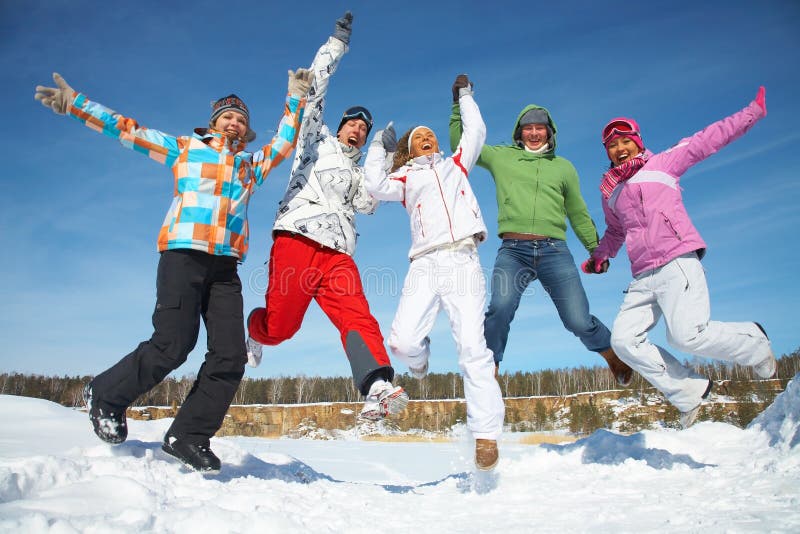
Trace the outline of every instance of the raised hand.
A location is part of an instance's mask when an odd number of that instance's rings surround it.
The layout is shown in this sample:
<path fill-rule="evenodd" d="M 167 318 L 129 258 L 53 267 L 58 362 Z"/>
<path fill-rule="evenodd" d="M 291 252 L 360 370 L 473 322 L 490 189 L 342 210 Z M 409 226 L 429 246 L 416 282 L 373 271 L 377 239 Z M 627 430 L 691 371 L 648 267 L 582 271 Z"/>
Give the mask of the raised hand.
<path fill-rule="evenodd" d="M 764 112 L 765 116 L 767 113 L 766 103 L 765 96 L 765 90 L 764 86 L 760 86 L 756 96 L 755 101 L 761 108 Z"/>
<path fill-rule="evenodd" d="M 314 76 L 311 70 L 303 68 L 300 68 L 296 71 L 288 70 L 288 92 L 293 95 L 303 98 L 307 95 L 313 82 Z"/>
<path fill-rule="evenodd" d="M 353 14 L 348 10 L 345 14 L 336 21 L 333 36 L 341 41 L 345 44 L 349 44 L 352 28 Z"/>
<path fill-rule="evenodd" d="M 393 121 L 390 121 L 386 127 L 381 133 L 381 141 L 384 148 L 387 153 L 391 153 L 396 152 L 398 143 L 396 134 L 395 130 L 393 126 Z"/>
<path fill-rule="evenodd" d="M 53 73 L 53 79 L 57 87 L 36 86 L 35 99 L 40 101 L 46 107 L 51 109 L 56 113 L 61 115 L 66 114 L 69 105 L 73 100 L 75 92 L 67 83 L 62 76 L 57 73 Z"/>
<path fill-rule="evenodd" d="M 471 90 L 473 84 L 470 81 L 466 74 L 459 74 L 456 78 L 454 82 L 452 87 L 453 99 L 454 102 L 458 102 L 460 94 L 460 90 L 463 88 L 467 88 Z"/>

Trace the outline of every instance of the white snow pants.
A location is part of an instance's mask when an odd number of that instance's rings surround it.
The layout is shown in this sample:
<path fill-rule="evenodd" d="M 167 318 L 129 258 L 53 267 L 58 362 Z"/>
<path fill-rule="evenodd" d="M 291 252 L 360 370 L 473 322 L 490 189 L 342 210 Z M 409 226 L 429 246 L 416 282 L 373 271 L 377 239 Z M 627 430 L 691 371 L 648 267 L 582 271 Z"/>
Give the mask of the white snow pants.
<path fill-rule="evenodd" d="M 647 335 L 663 314 L 665 318 L 668 342 L 679 350 L 699 356 L 731 361 L 748 366 L 756 365 L 771 355 L 770 343 L 754 322 L 719 322 L 710 320 L 710 302 L 704 270 L 695 253 L 679 256 L 662 267 L 639 274 L 631 283 L 612 328 L 611 344 L 618 356 L 664 394 L 679 411 L 686 412 L 697 406 L 708 385 L 708 379 L 695 373 L 683 365 L 666 350 L 650 342 Z"/>
<path fill-rule="evenodd" d="M 474 246 L 455 249 L 436 249 L 412 260 L 404 285 L 398 309 L 393 322 L 388 343 L 394 355 L 410 367 L 423 368 L 430 355 L 428 336 L 442 307 L 447 312 L 459 355 L 458 362 L 463 379 L 467 410 L 467 426 L 476 439 L 498 439 L 502 431 L 504 416 L 504 405 L 499 385 L 494 377 L 495 365 L 492 351 L 487 348 L 483 328 L 486 293 L 484 275 Z"/>

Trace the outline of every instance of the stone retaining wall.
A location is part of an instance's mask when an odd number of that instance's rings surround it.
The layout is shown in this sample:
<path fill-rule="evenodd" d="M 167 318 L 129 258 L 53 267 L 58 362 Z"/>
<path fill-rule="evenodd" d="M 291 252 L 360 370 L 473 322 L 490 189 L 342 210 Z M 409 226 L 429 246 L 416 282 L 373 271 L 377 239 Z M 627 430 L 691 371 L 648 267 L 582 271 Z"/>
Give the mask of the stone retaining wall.
<path fill-rule="evenodd" d="M 233 435 L 275 438 L 286 435 L 306 421 L 313 421 L 317 428 L 328 430 L 345 430 L 353 428 L 363 403 L 334 402 L 300 405 L 235 405 L 230 407 L 218 436 Z M 420 429 L 433 432 L 441 432 L 466 419 L 466 404 L 463 400 L 410 401 L 404 413 L 388 418 L 398 430 Z M 534 421 L 538 403 L 549 413 L 568 406 L 575 402 L 588 404 L 617 400 L 624 396 L 631 396 L 634 392 L 620 390 L 598 393 L 577 394 L 564 397 L 532 397 L 504 399 L 506 407 L 506 423 L 511 424 L 523 421 Z M 132 419 L 148 420 L 174 416 L 178 406 L 167 407 L 144 407 L 129 409 L 128 416 Z"/>

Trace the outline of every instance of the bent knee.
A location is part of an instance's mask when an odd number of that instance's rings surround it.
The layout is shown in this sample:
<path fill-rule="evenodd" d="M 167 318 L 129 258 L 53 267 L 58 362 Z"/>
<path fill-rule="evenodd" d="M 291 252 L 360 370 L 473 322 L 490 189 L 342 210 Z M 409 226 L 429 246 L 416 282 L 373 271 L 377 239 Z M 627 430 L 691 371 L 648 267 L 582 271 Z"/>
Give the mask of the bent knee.
<path fill-rule="evenodd" d="M 427 348 L 425 339 L 417 340 L 410 337 L 403 337 L 391 334 L 387 342 L 391 351 L 395 356 L 407 358 L 412 358 L 417 357 L 425 352 Z"/>
<path fill-rule="evenodd" d="M 410 343 L 406 340 L 390 340 L 388 343 L 390 349 L 393 355 L 401 357 L 407 357 L 414 356 L 421 351 L 419 344 Z"/>
<path fill-rule="evenodd" d="M 668 330 L 667 335 L 667 341 L 674 347 L 684 352 L 690 352 L 698 346 L 702 341 L 707 325 L 695 325 L 682 328 Z"/>
<path fill-rule="evenodd" d="M 636 348 L 640 345 L 644 338 L 643 336 L 637 336 L 629 333 L 616 330 L 612 330 L 610 340 L 611 347 L 616 354 L 620 356 L 624 355 L 628 356 L 634 353 Z"/>

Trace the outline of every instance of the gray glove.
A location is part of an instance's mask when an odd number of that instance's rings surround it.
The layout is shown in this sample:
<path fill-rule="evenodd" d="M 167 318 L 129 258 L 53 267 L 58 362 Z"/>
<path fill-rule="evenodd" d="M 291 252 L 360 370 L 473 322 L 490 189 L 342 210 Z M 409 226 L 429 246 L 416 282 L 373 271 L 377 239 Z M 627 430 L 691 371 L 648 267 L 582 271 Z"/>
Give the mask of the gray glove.
<path fill-rule="evenodd" d="M 313 82 L 314 78 L 313 72 L 310 69 L 300 68 L 296 71 L 288 70 L 288 92 L 293 95 L 303 98 L 307 96 Z"/>
<path fill-rule="evenodd" d="M 353 14 L 348 10 L 343 16 L 337 19 L 333 36 L 341 41 L 345 44 L 349 44 L 352 28 Z"/>
<path fill-rule="evenodd" d="M 58 73 L 53 73 L 53 79 L 57 86 L 57 88 L 41 86 L 36 86 L 35 99 L 40 101 L 46 107 L 50 108 L 56 113 L 61 115 L 66 114 L 69 105 L 73 100 L 75 92 Z"/>
<path fill-rule="evenodd" d="M 381 133 L 381 142 L 384 148 L 387 153 L 391 153 L 396 152 L 398 144 L 395 130 L 393 126 L 393 122 L 391 120 L 386 127 Z"/>
<path fill-rule="evenodd" d="M 473 85 L 468 78 L 467 74 L 459 74 L 456 78 L 452 87 L 453 99 L 454 102 L 459 102 L 459 97 L 463 94 L 472 94 L 472 87 Z"/>

